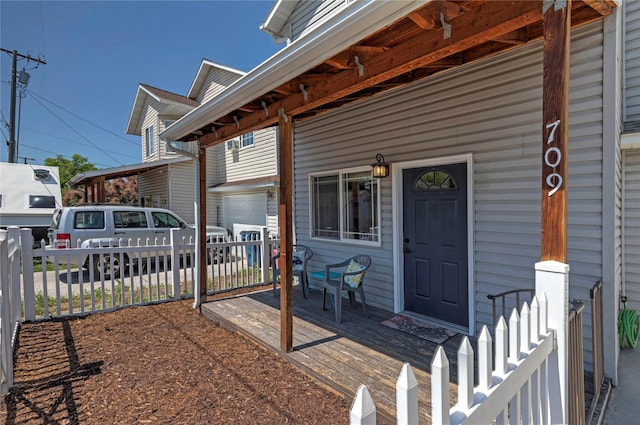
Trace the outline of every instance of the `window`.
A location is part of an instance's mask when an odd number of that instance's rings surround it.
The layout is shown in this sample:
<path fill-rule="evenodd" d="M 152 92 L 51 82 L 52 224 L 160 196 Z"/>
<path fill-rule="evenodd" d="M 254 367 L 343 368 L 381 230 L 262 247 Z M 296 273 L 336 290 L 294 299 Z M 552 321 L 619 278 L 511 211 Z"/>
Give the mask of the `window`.
<path fill-rule="evenodd" d="M 74 220 L 74 229 L 104 229 L 104 211 L 79 211 L 75 213 Z"/>
<path fill-rule="evenodd" d="M 153 155 L 155 150 L 154 139 L 154 131 L 153 126 L 150 126 L 145 129 L 145 143 L 147 156 Z"/>
<path fill-rule="evenodd" d="M 152 212 L 152 216 L 154 223 L 155 228 L 181 228 L 181 222 L 177 218 L 170 214 L 162 212 Z"/>
<path fill-rule="evenodd" d="M 39 195 L 29 195 L 29 208 L 55 208 L 55 196 Z"/>
<path fill-rule="evenodd" d="M 376 242 L 380 242 L 380 232 L 379 215 L 380 203 L 378 181 L 371 176 L 371 170 L 365 171 L 352 171 L 310 176 L 311 182 L 311 207 L 312 237 L 317 237 L 342 240 Z"/>
<path fill-rule="evenodd" d="M 117 228 L 148 228 L 145 212 L 139 211 L 114 211 L 114 226 Z"/>
<path fill-rule="evenodd" d="M 423 173 L 414 184 L 414 191 L 422 192 L 423 191 L 446 190 L 457 190 L 457 186 L 455 180 L 446 171 L 436 168 L 432 168 Z"/>
<path fill-rule="evenodd" d="M 253 146 L 254 144 L 254 133 L 252 132 L 248 132 L 250 133 L 243 134 L 240 139 L 240 148 L 244 148 L 246 147 Z"/>

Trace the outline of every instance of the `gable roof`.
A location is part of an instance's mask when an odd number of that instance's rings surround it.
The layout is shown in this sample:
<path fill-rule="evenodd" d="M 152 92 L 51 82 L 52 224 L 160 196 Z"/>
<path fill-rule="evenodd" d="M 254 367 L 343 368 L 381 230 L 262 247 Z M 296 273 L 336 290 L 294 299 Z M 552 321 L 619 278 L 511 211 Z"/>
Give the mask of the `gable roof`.
<path fill-rule="evenodd" d="M 140 135 L 139 126 L 139 120 L 142 118 L 144 106 L 149 97 L 167 106 L 173 107 L 172 110 L 183 116 L 200 105 L 194 100 L 184 96 L 148 85 L 140 83 L 136 95 L 125 133 L 135 135 Z"/>
<path fill-rule="evenodd" d="M 297 7 L 300 1 L 298 0 L 277 0 L 273 5 L 264 21 L 260 26 L 260 30 L 264 31 L 272 35 L 276 41 L 281 41 L 287 37 L 288 30 L 283 30 L 293 12 Z"/>
<path fill-rule="evenodd" d="M 226 72 L 237 75 L 237 78 L 241 78 L 247 73 L 227 66 L 221 65 L 209 60 L 203 58 L 200 66 L 192 84 L 188 92 L 187 97 L 195 100 L 202 89 L 208 75 L 213 69 L 217 69 Z"/>

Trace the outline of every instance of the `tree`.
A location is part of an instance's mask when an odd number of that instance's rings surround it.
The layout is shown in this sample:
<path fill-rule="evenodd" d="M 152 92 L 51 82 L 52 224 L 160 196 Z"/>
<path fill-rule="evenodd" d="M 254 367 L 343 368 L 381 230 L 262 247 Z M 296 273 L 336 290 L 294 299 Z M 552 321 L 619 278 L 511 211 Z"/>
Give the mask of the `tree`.
<path fill-rule="evenodd" d="M 138 202 L 137 176 L 129 176 L 131 177 L 113 179 L 105 184 L 105 202 L 113 204 L 119 204 L 136 205 Z"/>
<path fill-rule="evenodd" d="M 59 169 L 61 187 L 63 196 L 69 188 L 67 186 L 68 181 L 76 175 L 76 174 L 97 169 L 95 165 L 89 162 L 87 158 L 79 154 L 74 154 L 70 160 L 61 155 L 58 155 L 54 158 L 45 158 L 44 165 L 51 166 L 57 166 Z"/>

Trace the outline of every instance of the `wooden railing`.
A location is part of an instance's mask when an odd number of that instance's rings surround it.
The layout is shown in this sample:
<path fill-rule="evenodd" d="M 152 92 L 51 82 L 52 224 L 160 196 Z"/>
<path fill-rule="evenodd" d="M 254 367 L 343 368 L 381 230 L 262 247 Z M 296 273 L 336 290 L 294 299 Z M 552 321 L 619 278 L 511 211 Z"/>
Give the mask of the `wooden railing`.
<path fill-rule="evenodd" d="M 587 423 L 591 423 L 593 417 L 599 400 L 601 388 L 604 379 L 603 362 L 604 353 L 603 346 L 603 325 L 602 321 L 603 317 L 602 306 L 602 282 L 599 280 L 592 288 L 590 292 L 591 304 L 591 317 L 593 365 L 593 399 L 587 417 Z"/>
<path fill-rule="evenodd" d="M 499 317 L 495 332 L 495 349 L 489 329 L 484 325 L 478 341 L 477 373 L 474 367 L 474 351 L 468 339 L 464 338 L 458 351 L 458 369 L 457 373 L 458 403 L 450 408 L 449 395 L 449 362 L 442 346 L 438 347 L 431 364 L 431 395 L 432 415 L 431 420 L 433 424 L 550 423 L 555 402 L 552 381 L 558 378 L 553 376 L 553 367 L 550 363 L 551 354 L 557 350 L 555 330 L 548 328 L 547 297 L 543 294 L 540 298 L 535 297 L 530 306 L 525 302 L 519 313 L 514 309 L 507 326 L 504 317 Z M 418 383 L 410 366 L 405 364 L 396 385 L 397 424 L 418 424 Z M 377 423 L 375 404 L 366 386 L 361 385 L 351 408 L 350 419 L 353 425 Z M 479 384 L 474 387 L 474 376 L 477 374 Z"/>
<path fill-rule="evenodd" d="M 583 344 L 582 315 L 584 308 L 584 303 L 575 301 L 569 313 L 568 322 L 568 366 L 569 370 L 568 379 L 568 419 L 570 425 L 585 425 L 585 399 L 584 376 L 584 355 Z"/>

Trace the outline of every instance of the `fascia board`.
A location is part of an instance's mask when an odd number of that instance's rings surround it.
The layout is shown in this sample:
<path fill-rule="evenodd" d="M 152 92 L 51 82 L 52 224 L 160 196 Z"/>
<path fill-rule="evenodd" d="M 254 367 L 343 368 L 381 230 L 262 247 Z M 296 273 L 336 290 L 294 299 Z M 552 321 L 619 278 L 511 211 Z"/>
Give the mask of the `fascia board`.
<path fill-rule="evenodd" d="M 349 47 L 355 40 L 359 40 L 385 27 L 432 0 L 409 1 L 379 0 L 355 1 L 305 36 L 298 39 L 266 60 L 221 93 L 176 122 L 160 134 L 161 139 L 178 140 L 192 132 L 197 130 L 226 114 L 252 101 L 257 97 L 274 89 Z"/>

